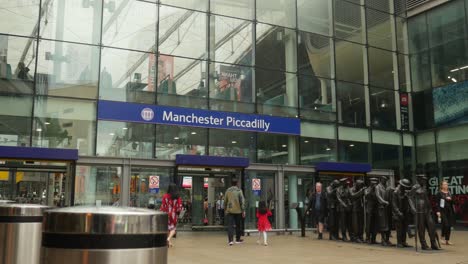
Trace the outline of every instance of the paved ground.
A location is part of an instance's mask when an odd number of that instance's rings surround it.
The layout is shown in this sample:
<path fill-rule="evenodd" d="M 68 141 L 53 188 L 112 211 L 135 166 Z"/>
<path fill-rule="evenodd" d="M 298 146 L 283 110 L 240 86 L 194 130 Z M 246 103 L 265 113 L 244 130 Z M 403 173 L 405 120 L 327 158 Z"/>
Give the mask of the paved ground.
<path fill-rule="evenodd" d="M 371 246 L 360 244 L 337 242 L 325 240 L 320 241 L 316 239 L 314 234 L 310 233 L 306 238 L 302 238 L 297 235 L 269 235 L 269 246 L 265 247 L 256 244 L 257 236 L 245 237 L 245 243 L 241 245 L 227 246 L 225 233 L 195 232 L 179 232 L 177 237 L 174 241 L 175 246 L 169 249 L 169 264 L 201 263 L 206 264 L 226 264 L 231 263 L 242 264 L 255 263 L 261 264 L 284 263 L 288 264 L 305 263 L 325 263 L 329 264 L 338 263 L 376 263 L 380 264 L 389 263 L 395 264 L 416 263 L 426 264 L 431 263 L 454 264 L 468 264 L 468 231 L 459 231 L 453 233 L 454 246 L 443 246 L 443 251 L 429 251 L 422 253 L 415 252 L 414 248 L 410 249 L 398 249 L 393 247 Z M 410 244 L 414 245 L 414 239 Z"/>

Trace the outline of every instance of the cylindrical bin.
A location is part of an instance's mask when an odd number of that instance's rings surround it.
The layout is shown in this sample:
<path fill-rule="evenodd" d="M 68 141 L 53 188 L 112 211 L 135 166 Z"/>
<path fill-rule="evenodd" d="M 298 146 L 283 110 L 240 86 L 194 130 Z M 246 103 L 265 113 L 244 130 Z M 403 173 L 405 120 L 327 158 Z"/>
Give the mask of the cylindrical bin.
<path fill-rule="evenodd" d="M 91 264 L 167 264 L 167 241 L 168 219 L 166 214 L 152 210 L 120 207 L 71 207 L 51 210 L 44 212 L 44 219 L 42 243 L 42 264 L 80 264 L 84 263 Z"/>
<path fill-rule="evenodd" d="M 28 204 L 23 204 L 5 203 L 0 205 L 0 264 L 40 264 L 40 259 L 43 212 L 49 207 L 40 205 Z"/>

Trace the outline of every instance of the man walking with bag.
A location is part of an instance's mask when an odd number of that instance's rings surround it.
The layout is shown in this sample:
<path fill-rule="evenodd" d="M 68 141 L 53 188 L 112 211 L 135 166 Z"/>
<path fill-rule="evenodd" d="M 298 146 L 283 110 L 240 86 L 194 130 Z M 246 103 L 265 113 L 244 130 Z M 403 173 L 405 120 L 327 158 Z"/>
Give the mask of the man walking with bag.
<path fill-rule="evenodd" d="M 234 235 L 234 229 L 236 236 L 235 244 L 240 244 L 244 241 L 241 238 L 242 233 L 241 226 L 242 218 L 246 217 L 245 216 L 245 200 L 242 191 L 238 186 L 238 180 L 234 177 L 231 182 L 231 187 L 227 189 L 225 194 L 224 201 L 226 215 L 226 219 L 228 226 L 228 234 L 229 246 L 232 246 L 234 243 L 233 239 Z"/>

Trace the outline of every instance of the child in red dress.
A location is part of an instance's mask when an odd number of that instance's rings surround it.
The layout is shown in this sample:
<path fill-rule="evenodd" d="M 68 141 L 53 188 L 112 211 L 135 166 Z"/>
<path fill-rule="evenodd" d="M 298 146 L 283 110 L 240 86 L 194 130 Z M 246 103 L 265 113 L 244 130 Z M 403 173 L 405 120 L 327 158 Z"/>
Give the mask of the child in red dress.
<path fill-rule="evenodd" d="M 259 203 L 259 207 L 256 214 L 258 221 L 258 227 L 259 237 L 257 241 L 258 244 L 260 244 L 260 239 L 263 234 L 263 245 L 267 246 L 268 245 L 267 240 L 267 231 L 271 231 L 271 225 L 268 219 L 268 217 L 272 216 L 272 215 L 271 211 L 267 208 L 266 203 L 267 202 L 262 201 Z"/>

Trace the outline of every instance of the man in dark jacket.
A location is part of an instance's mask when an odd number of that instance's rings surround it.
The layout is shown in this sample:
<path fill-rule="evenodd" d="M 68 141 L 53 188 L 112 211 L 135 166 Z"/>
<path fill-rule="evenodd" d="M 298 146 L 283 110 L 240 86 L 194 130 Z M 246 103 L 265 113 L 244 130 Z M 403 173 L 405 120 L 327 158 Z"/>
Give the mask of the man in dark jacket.
<path fill-rule="evenodd" d="M 407 179 L 403 179 L 399 181 L 399 184 L 395 190 L 392 197 L 392 214 L 396 229 L 397 233 L 397 247 L 402 248 L 409 247 L 406 241 L 407 234 L 409 222 L 410 212 L 408 197 L 408 192 L 411 188 L 411 182 Z"/>
<path fill-rule="evenodd" d="M 317 226 L 318 234 L 318 239 L 323 239 L 323 231 L 326 215 L 327 217 L 327 199 L 326 195 L 322 191 L 322 185 L 320 182 L 316 182 L 315 190 L 309 198 L 309 205 L 306 213 L 312 215 L 314 225 Z"/>
<path fill-rule="evenodd" d="M 388 246 L 389 237 L 387 237 L 390 226 L 389 224 L 388 213 L 389 199 L 387 189 L 387 183 L 388 179 L 385 175 L 380 178 L 380 183 L 376 187 L 377 209 L 378 229 L 381 234 L 381 244 L 384 246 Z"/>
<path fill-rule="evenodd" d="M 364 224 L 364 205 L 363 200 L 365 188 L 364 181 L 360 180 L 356 180 L 355 184 L 350 190 L 350 194 L 352 206 L 352 223 L 353 237 L 350 239 L 354 242 L 361 243 L 363 242 Z"/>

